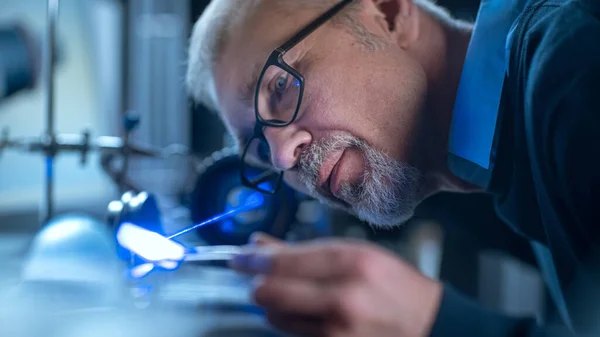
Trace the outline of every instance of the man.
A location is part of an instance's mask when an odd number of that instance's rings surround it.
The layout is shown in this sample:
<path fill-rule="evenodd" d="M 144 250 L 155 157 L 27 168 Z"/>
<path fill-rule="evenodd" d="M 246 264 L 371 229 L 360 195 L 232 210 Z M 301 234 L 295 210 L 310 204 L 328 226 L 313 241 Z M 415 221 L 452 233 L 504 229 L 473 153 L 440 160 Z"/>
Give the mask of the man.
<path fill-rule="evenodd" d="M 196 100 L 219 112 L 230 133 L 238 139 L 243 159 L 242 182 L 265 193 L 274 193 L 282 179 L 295 188 L 380 227 L 399 225 L 411 217 L 415 207 L 425 198 L 441 191 L 494 193 L 498 214 L 515 230 L 530 239 L 551 294 L 564 323 L 560 326 L 538 326 L 532 318 L 507 317 L 477 306 L 446 285 L 423 276 L 401 260 L 365 242 L 325 241 L 287 246 L 278 244 L 259 247 L 231 263 L 237 270 L 261 276 L 253 297 L 266 310 L 269 321 L 282 330 L 300 335 L 333 336 L 560 336 L 593 331 L 599 318 L 595 272 L 600 218 L 600 144 L 600 105 L 598 101 L 600 70 L 600 4 L 593 0 L 483 0 L 474 26 L 455 20 L 442 8 L 423 0 L 348 0 L 344 1 L 278 0 L 214 0 L 194 27 L 189 56 L 188 87 Z"/>

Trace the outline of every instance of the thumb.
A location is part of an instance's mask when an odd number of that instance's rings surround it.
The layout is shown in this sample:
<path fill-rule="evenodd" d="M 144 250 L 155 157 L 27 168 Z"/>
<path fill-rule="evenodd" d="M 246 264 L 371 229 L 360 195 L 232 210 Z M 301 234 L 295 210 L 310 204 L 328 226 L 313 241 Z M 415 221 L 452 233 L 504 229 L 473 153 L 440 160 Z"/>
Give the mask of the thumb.
<path fill-rule="evenodd" d="M 264 246 L 280 246 L 284 245 L 284 241 L 280 240 L 269 235 L 261 232 L 256 232 L 251 235 L 251 236 L 249 240 L 249 244 L 251 245 Z"/>

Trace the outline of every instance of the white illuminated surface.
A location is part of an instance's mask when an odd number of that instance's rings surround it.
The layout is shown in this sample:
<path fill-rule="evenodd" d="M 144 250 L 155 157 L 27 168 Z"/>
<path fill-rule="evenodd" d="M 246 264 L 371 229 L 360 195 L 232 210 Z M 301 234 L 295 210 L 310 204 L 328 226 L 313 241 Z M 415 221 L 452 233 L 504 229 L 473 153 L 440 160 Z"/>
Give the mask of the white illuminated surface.
<path fill-rule="evenodd" d="M 145 276 L 149 273 L 154 269 L 154 265 L 151 263 L 146 263 L 135 267 L 130 270 L 130 275 L 134 278 L 141 278 Z"/>
<path fill-rule="evenodd" d="M 139 200 L 141 201 L 139 202 L 144 202 L 148 197 L 148 193 L 144 191 L 138 194 L 136 198 Z"/>
<path fill-rule="evenodd" d="M 413 234 L 414 238 L 410 241 L 413 241 L 416 257 L 416 267 L 425 275 L 433 279 L 439 279 L 443 254 L 443 242 L 444 234 L 440 225 L 434 222 L 423 222 L 416 228 L 416 232 Z"/>
<path fill-rule="evenodd" d="M 134 197 L 132 197 L 129 203 L 132 208 L 136 208 L 141 205 L 147 200 L 148 196 L 149 195 L 145 192 L 141 192 L 141 193 Z"/>
<path fill-rule="evenodd" d="M 131 199 L 129 203 L 130 207 L 134 209 L 141 205 L 141 203 L 137 197 L 133 197 L 135 198 Z"/>
<path fill-rule="evenodd" d="M 159 234 L 134 225 L 129 223 L 124 223 L 120 228 L 117 234 L 117 240 L 123 247 L 136 254 L 148 261 L 154 262 L 163 261 L 183 261 L 185 254 L 185 248 L 181 245 Z"/>
<path fill-rule="evenodd" d="M 124 206 L 123 207 L 123 203 L 119 201 L 111 201 L 108 206 L 108 208 L 109 212 L 113 213 L 117 213 L 122 211 Z"/>
<path fill-rule="evenodd" d="M 48 226 L 45 231 L 44 236 L 46 241 L 50 242 L 63 240 L 77 234 L 81 231 L 81 222 L 77 219 L 67 219 L 62 222 L 59 226 Z"/>
<path fill-rule="evenodd" d="M 439 242 L 434 240 L 427 240 L 422 242 L 419 248 L 419 254 L 418 267 L 421 272 L 425 275 L 433 279 L 438 279 L 439 277 L 442 253 L 441 250 L 442 248 Z"/>
<path fill-rule="evenodd" d="M 121 200 L 124 203 L 129 203 L 133 197 L 133 196 L 131 192 L 127 192 L 122 195 Z"/>
<path fill-rule="evenodd" d="M 156 266 L 160 267 L 163 269 L 171 271 L 177 269 L 179 265 L 179 262 L 164 260 L 166 261 L 160 261 L 156 263 Z"/>

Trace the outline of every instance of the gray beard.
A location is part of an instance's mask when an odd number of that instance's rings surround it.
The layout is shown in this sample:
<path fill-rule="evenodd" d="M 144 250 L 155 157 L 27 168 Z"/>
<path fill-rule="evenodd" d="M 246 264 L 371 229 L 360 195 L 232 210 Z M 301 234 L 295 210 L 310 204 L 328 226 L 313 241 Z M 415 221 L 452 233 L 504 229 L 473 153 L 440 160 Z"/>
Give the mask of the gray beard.
<path fill-rule="evenodd" d="M 299 179 L 308 189 L 312 196 L 331 206 L 351 213 L 375 227 L 388 228 L 401 225 L 414 215 L 414 211 L 419 202 L 419 193 L 422 181 L 422 176 L 418 169 L 405 163 L 397 161 L 381 151 L 374 149 L 364 141 L 347 134 L 338 134 L 313 143 L 303 151 L 299 163 Z M 326 159 L 334 152 L 346 149 L 347 148 L 358 148 L 363 155 L 366 167 L 361 180 L 358 184 L 344 183 L 340 189 L 339 196 L 345 203 L 330 199 L 318 193 L 319 172 Z"/>

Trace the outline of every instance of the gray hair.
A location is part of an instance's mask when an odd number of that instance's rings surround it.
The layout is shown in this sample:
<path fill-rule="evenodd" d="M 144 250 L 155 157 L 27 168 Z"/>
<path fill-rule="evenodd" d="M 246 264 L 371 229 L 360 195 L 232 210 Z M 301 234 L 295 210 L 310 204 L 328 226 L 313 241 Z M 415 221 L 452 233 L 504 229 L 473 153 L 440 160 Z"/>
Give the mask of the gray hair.
<path fill-rule="evenodd" d="M 235 29 L 265 1 L 271 1 L 275 10 L 293 11 L 297 8 L 323 10 L 330 7 L 335 1 L 331 0 L 212 0 L 195 24 L 190 40 L 186 81 L 187 90 L 196 103 L 202 104 L 209 109 L 215 112 L 219 111 L 214 71 L 222 54 L 231 33 Z M 340 25 L 349 30 L 367 50 L 376 50 L 386 46 L 385 41 L 368 31 L 360 22 L 354 14 L 360 10 L 360 1 L 356 1 L 333 18 L 331 24 Z M 446 22 L 450 22 L 450 15 L 447 10 L 438 6 L 431 0 L 414 0 L 419 7 L 429 14 Z"/>

